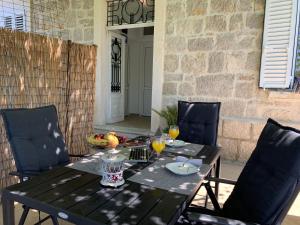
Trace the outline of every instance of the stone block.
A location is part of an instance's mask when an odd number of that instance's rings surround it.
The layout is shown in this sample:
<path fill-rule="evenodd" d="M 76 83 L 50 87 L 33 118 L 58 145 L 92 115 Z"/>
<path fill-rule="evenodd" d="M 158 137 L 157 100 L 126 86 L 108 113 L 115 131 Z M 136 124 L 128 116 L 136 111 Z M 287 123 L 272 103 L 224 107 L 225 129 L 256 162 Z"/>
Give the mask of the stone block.
<path fill-rule="evenodd" d="M 194 88 L 192 84 L 190 83 L 181 83 L 179 86 L 179 95 L 182 96 L 193 96 L 194 94 Z"/>
<path fill-rule="evenodd" d="M 184 37 L 181 37 L 178 36 L 174 37 L 170 37 L 166 38 L 166 48 L 165 48 L 167 52 L 173 52 L 180 53 L 186 49 L 186 41 Z"/>
<path fill-rule="evenodd" d="M 193 16 L 206 15 L 207 13 L 208 4 L 208 0 L 187 0 L 187 11 L 186 9 L 187 16 Z"/>
<path fill-rule="evenodd" d="M 163 95 L 177 95 L 177 83 L 167 82 L 166 81 L 163 85 Z"/>
<path fill-rule="evenodd" d="M 245 71 L 245 67 L 246 63 L 247 55 L 244 54 L 247 54 L 243 52 L 239 52 L 235 51 L 237 52 L 231 52 L 227 54 L 226 53 L 225 60 L 225 68 L 227 72 L 232 73 L 244 73 Z"/>
<path fill-rule="evenodd" d="M 73 9 L 81 9 L 82 5 L 82 3 L 85 1 L 79 0 L 72 0 L 70 5 L 71 5 Z"/>
<path fill-rule="evenodd" d="M 238 140 L 223 138 L 224 137 L 219 137 L 218 139 L 218 143 L 221 147 L 222 148 L 221 155 L 222 153 L 222 158 L 229 160 L 237 160 L 238 158 Z"/>
<path fill-rule="evenodd" d="M 222 32 L 226 31 L 227 27 L 226 18 L 226 16 L 220 15 L 213 15 L 215 16 L 210 16 L 206 17 L 206 25 L 205 30 L 209 32 Z"/>
<path fill-rule="evenodd" d="M 216 49 L 221 50 L 230 50 L 237 49 L 236 37 L 234 33 L 221 33 L 223 34 L 218 34 L 216 40 Z"/>
<path fill-rule="evenodd" d="M 215 97 L 230 97 L 232 96 L 234 81 L 234 75 L 227 75 L 223 74 L 221 75 L 207 75 L 199 77 L 196 80 L 196 92 L 199 96 L 200 95 Z"/>
<path fill-rule="evenodd" d="M 261 59 L 261 52 L 255 52 L 257 51 L 248 53 L 247 58 L 246 65 L 246 69 L 249 70 L 259 71 L 260 67 Z"/>
<path fill-rule="evenodd" d="M 83 3 L 84 1 L 83 5 L 83 9 L 92 9 L 94 6 L 94 0 L 84 0 Z"/>
<path fill-rule="evenodd" d="M 264 14 L 260 13 L 249 13 L 248 15 L 247 13 L 246 22 L 246 26 L 251 29 L 261 29 L 261 30 L 263 29 L 264 21 Z"/>
<path fill-rule="evenodd" d="M 255 49 L 254 44 L 256 40 L 255 36 L 240 36 L 239 39 L 238 43 L 238 47 L 240 50 L 247 49 L 251 49 L 251 50 Z"/>
<path fill-rule="evenodd" d="M 243 26 L 244 26 L 243 19 L 243 15 L 241 14 L 235 14 L 230 17 L 229 26 L 229 31 L 238 31 L 242 30 Z"/>
<path fill-rule="evenodd" d="M 211 0 L 211 12 L 214 13 L 231 13 L 235 11 L 236 9 L 236 4 L 237 0 Z"/>
<path fill-rule="evenodd" d="M 183 55 L 182 59 L 181 60 L 181 69 L 183 73 L 189 74 L 198 75 L 201 73 L 205 72 L 206 68 L 206 54 L 204 53 L 201 53 L 197 54 L 189 54 Z"/>
<path fill-rule="evenodd" d="M 175 28 L 175 26 L 173 22 L 167 22 L 166 25 L 166 35 L 170 35 L 174 34 Z"/>
<path fill-rule="evenodd" d="M 218 136 L 222 136 L 222 129 L 223 125 L 223 121 L 220 117 L 218 127 Z M 221 105 L 221 107 L 222 107 L 222 106 Z"/>
<path fill-rule="evenodd" d="M 67 12 L 66 15 L 66 19 L 65 23 L 67 28 L 72 28 L 76 26 L 76 21 L 77 20 L 73 19 L 77 17 L 76 12 L 77 11 L 71 10 Z"/>
<path fill-rule="evenodd" d="M 239 81 L 255 81 L 256 83 L 258 75 L 253 73 L 247 73 L 249 74 L 245 73 L 240 73 L 242 74 L 238 74 L 237 79 Z"/>
<path fill-rule="evenodd" d="M 175 96 L 163 96 L 162 99 L 162 105 L 164 106 L 177 105 L 179 99 Z"/>
<path fill-rule="evenodd" d="M 164 64 L 164 71 L 167 72 L 174 72 L 178 69 L 179 65 L 179 57 L 176 55 L 165 55 Z"/>
<path fill-rule="evenodd" d="M 75 29 L 73 32 L 73 41 L 78 42 L 83 40 L 83 33 L 82 29 Z"/>
<path fill-rule="evenodd" d="M 183 74 L 165 74 L 164 79 L 165 82 L 170 82 L 174 81 L 172 82 L 178 82 L 176 81 L 180 82 L 183 81 Z"/>
<path fill-rule="evenodd" d="M 248 99 L 253 97 L 255 92 L 254 85 L 254 83 L 252 82 L 237 82 L 235 86 L 235 97 L 239 98 Z"/>
<path fill-rule="evenodd" d="M 222 116 L 233 117 L 243 117 L 245 110 L 247 104 L 246 101 L 234 99 L 229 99 L 231 100 L 223 101 L 222 102 L 221 110 L 221 114 Z"/>
<path fill-rule="evenodd" d="M 194 51 L 203 51 L 212 50 L 214 45 L 214 41 L 212 37 L 199 37 L 201 38 L 192 39 L 188 40 L 188 50 L 193 52 Z"/>
<path fill-rule="evenodd" d="M 84 40 L 87 41 L 93 41 L 94 39 L 94 29 L 92 28 L 88 28 L 84 29 Z"/>
<path fill-rule="evenodd" d="M 183 7 L 183 5 L 181 1 L 178 2 L 172 3 L 171 3 L 167 5 L 166 15 L 167 21 L 168 22 L 172 22 L 178 19 L 179 18 L 183 18 L 185 17 L 185 13 Z"/>
<path fill-rule="evenodd" d="M 86 28 L 87 27 L 93 27 L 94 23 L 94 20 L 92 19 L 83 19 L 79 20 L 79 25 L 80 25 Z"/>
<path fill-rule="evenodd" d="M 244 141 L 242 141 L 239 148 L 238 156 L 238 160 L 241 162 L 247 162 L 252 153 L 256 146 L 256 142 Z"/>
<path fill-rule="evenodd" d="M 209 63 L 208 72 L 211 73 L 215 73 L 222 72 L 224 67 L 224 53 L 222 52 L 213 52 L 209 54 Z"/>
<path fill-rule="evenodd" d="M 182 20 L 178 21 L 176 27 L 176 31 L 178 35 L 183 35 L 188 36 L 201 33 L 203 29 L 203 19 L 198 19 L 196 20 Z"/>
<path fill-rule="evenodd" d="M 237 6 L 239 12 L 240 11 L 245 11 L 252 12 L 254 7 L 254 1 L 252 0 L 239 0 L 238 7 Z"/>
<path fill-rule="evenodd" d="M 266 123 L 266 121 L 264 122 L 259 122 L 261 123 L 255 122 L 253 122 L 252 125 L 252 139 L 254 142 L 258 142 L 257 141 Z"/>
<path fill-rule="evenodd" d="M 77 18 L 76 19 L 82 19 L 86 17 L 86 12 L 83 10 L 78 10 L 77 13 Z M 76 18 L 72 18 L 74 19 Z"/>
<path fill-rule="evenodd" d="M 69 8 L 70 4 L 70 0 L 61 0 L 61 6 L 63 10 L 67 10 Z"/>
<path fill-rule="evenodd" d="M 232 120 L 224 120 L 223 125 L 223 136 L 228 138 L 244 140 L 250 140 L 251 136 L 251 123 L 246 121 Z"/>
<path fill-rule="evenodd" d="M 254 8 L 255 12 L 264 12 L 265 10 L 265 8 L 266 0 L 255 0 L 254 4 Z"/>

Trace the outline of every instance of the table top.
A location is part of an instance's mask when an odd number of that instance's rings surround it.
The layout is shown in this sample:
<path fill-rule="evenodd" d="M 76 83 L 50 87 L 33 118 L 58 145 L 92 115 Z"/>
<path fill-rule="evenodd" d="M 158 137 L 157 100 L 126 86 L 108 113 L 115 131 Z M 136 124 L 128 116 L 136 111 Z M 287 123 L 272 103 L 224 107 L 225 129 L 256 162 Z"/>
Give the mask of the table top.
<path fill-rule="evenodd" d="M 147 167 L 150 163 L 138 163 L 124 171 L 124 177 L 126 182 L 123 186 L 116 188 L 101 187 L 100 182 L 101 176 L 87 172 L 65 167 L 53 169 L 29 180 L 25 182 L 11 186 L 3 190 L 3 197 L 8 198 L 26 205 L 33 208 L 43 211 L 52 215 L 56 215 L 73 223 L 89 225 L 102 224 L 174 224 L 195 193 L 188 195 L 181 194 L 129 181 L 128 178 Z M 218 148 L 206 146 L 198 153 L 205 156 L 203 159 L 205 163 L 210 164 L 214 163 L 221 153 Z"/>

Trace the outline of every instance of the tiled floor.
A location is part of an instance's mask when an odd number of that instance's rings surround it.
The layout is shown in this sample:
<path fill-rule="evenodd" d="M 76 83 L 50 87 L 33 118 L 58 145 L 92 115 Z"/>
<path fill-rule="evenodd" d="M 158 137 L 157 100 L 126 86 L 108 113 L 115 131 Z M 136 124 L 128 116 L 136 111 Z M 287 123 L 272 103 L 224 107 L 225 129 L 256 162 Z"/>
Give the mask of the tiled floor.
<path fill-rule="evenodd" d="M 111 124 L 112 125 L 122 127 L 126 127 L 142 129 L 146 129 L 150 130 L 151 122 L 151 117 L 139 116 L 140 115 L 131 114 L 127 116 L 126 115 L 124 121 L 119 122 Z"/>
<path fill-rule="evenodd" d="M 223 161 L 222 163 L 222 167 L 221 176 L 228 179 L 233 179 L 235 180 L 239 175 L 244 165 L 236 162 L 227 161 Z M 284 225 L 300 225 L 300 195 L 299 195 L 289 212 L 283 224 Z M 230 185 L 221 185 L 220 190 L 220 202 L 224 202 L 227 198 L 232 190 L 232 186 Z M 38 213 L 36 212 L 30 212 L 30 215 L 27 221 L 26 220 L 26 225 L 31 225 L 37 222 L 38 217 Z M 194 204 L 202 204 L 204 199 L 205 193 L 203 189 L 201 189 L 196 197 L 194 201 Z M 21 207 L 20 205 L 16 205 L 16 218 L 19 218 L 21 214 Z M 70 223 L 64 221 L 60 221 L 60 225 L 70 225 Z M 52 225 L 51 221 L 46 221 L 48 222 L 43 223 L 43 225 Z M 2 208 L 0 214 L 1 218 L 0 225 L 2 225 Z"/>

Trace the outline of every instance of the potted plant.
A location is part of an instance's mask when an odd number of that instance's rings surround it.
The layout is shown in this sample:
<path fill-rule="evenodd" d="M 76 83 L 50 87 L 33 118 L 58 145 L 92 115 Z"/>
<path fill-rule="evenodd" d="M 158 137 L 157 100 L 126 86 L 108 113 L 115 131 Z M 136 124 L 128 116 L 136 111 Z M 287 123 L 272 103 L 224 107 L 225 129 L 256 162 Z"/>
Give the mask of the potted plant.
<path fill-rule="evenodd" d="M 164 119 L 167 125 L 167 127 L 163 129 L 164 134 L 165 133 L 168 133 L 168 130 L 171 125 L 176 125 L 177 123 L 178 110 L 176 105 L 171 105 L 173 106 L 166 106 L 166 108 L 161 110 L 162 111 L 155 110 L 157 109 L 151 109 L 156 113 L 160 116 L 160 117 Z"/>

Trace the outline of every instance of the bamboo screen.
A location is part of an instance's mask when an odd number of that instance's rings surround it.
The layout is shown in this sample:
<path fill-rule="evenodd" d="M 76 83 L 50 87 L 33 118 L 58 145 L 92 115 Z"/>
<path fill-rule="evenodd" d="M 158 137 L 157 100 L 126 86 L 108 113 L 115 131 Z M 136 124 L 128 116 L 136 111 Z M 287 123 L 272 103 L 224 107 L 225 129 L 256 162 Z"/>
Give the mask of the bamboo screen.
<path fill-rule="evenodd" d="M 92 132 L 92 128 L 94 104 L 95 80 L 96 46 L 90 46 L 82 45 L 30 33 L 26 33 L 0 29 L 0 107 L 3 108 L 35 107 L 53 104 L 57 107 L 61 129 L 65 137 L 69 152 L 73 154 L 83 154 L 88 152 L 88 148 L 85 140 L 86 136 Z M 15 178 L 9 176 L 9 172 L 15 169 L 14 162 L 9 144 L 6 138 L 6 134 L 1 117 L 0 122 L 0 165 L 1 175 L 0 182 L 1 188 L 16 182 Z"/>

